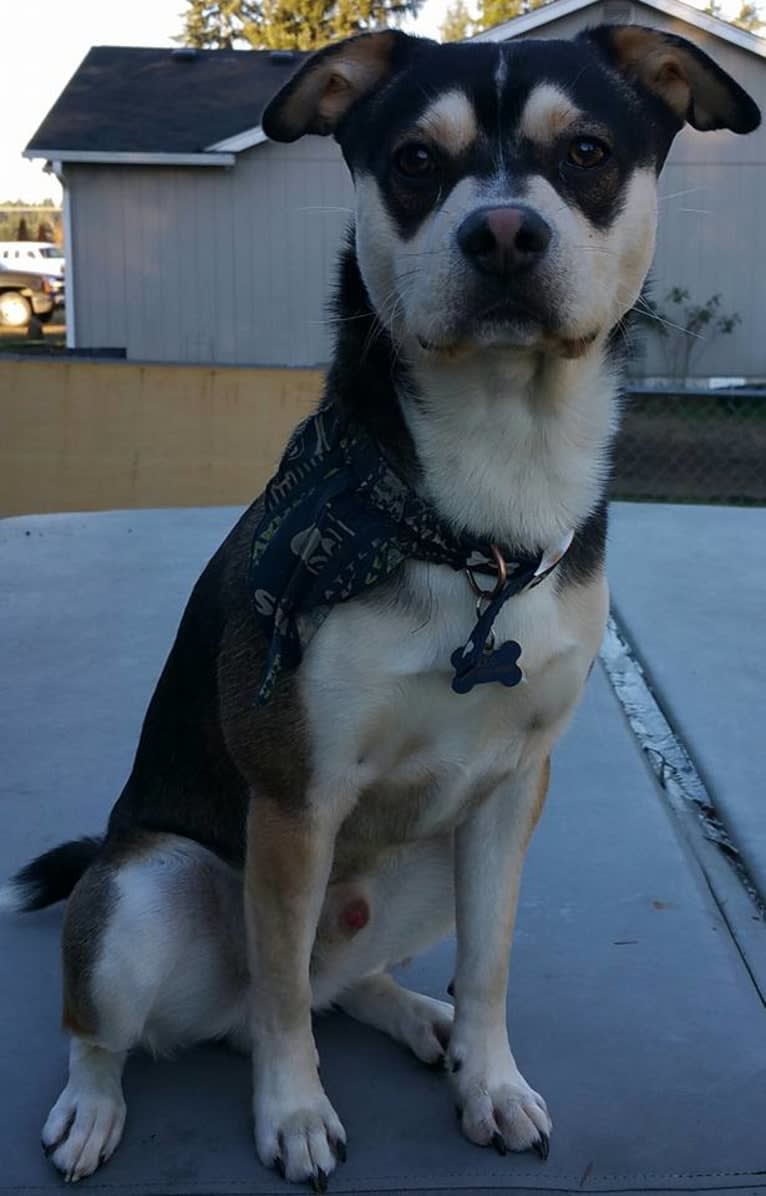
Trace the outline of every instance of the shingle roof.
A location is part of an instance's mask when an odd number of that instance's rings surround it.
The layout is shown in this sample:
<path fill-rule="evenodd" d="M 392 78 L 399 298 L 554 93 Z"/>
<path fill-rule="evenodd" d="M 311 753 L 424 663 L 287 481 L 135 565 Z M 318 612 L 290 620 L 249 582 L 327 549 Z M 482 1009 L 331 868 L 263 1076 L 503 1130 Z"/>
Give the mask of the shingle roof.
<path fill-rule="evenodd" d="M 101 46 L 91 49 L 27 146 L 27 153 L 50 150 L 125 153 L 194 153 L 259 124 L 263 107 L 282 83 L 294 72 L 304 55 L 255 51 L 213 50 L 203 51 Z"/>

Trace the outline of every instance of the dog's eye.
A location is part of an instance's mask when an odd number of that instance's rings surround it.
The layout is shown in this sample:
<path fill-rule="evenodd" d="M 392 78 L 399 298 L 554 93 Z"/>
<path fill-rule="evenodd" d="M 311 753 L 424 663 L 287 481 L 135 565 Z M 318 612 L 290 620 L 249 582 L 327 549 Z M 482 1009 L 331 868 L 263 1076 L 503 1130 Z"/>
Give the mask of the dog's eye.
<path fill-rule="evenodd" d="M 410 179 L 425 179 L 436 173 L 437 163 L 430 149 L 422 143 L 413 142 L 402 145 L 396 152 L 393 159 L 395 167 L 400 174 Z"/>
<path fill-rule="evenodd" d="M 595 138 L 589 137 L 579 137 L 572 141 L 569 146 L 566 160 L 568 165 L 573 165 L 582 169 L 588 169 L 601 165 L 609 156 L 609 149 L 604 143 Z"/>

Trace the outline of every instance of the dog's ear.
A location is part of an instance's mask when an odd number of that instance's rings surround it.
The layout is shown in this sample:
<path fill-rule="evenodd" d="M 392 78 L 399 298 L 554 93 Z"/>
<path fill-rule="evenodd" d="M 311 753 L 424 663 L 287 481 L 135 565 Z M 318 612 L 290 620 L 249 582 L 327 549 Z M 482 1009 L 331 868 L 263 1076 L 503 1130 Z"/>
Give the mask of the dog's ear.
<path fill-rule="evenodd" d="M 394 29 L 356 35 L 325 48 L 309 57 L 296 73 L 268 104 L 262 116 L 261 126 L 268 137 L 276 141 L 291 142 L 308 133 L 327 135 L 334 132 L 338 124 L 354 104 L 380 85 L 405 63 L 411 48 L 424 43 Z"/>
<path fill-rule="evenodd" d="M 677 117 L 699 130 L 727 129 L 742 134 L 752 132 L 760 123 L 760 109 L 745 91 L 706 54 L 690 41 L 672 34 L 641 26 L 602 25 L 583 34 L 631 83 L 644 88 L 658 96 Z"/>

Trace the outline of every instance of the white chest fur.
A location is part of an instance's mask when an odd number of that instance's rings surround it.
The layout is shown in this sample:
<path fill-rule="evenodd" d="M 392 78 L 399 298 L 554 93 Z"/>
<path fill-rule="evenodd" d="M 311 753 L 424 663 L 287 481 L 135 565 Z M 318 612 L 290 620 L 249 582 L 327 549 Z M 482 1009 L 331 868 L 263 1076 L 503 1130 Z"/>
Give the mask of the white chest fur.
<path fill-rule="evenodd" d="M 512 639 L 521 644 L 524 681 L 512 689 L 493 681 L 460 696 L 451 690 L 451 654 L 465 643 L 477 619 L 467 578 L 446 567 L 409 562 L 403 587 L 394 595 L 385 588 L 334 608 L 310 644 L 301 671 L 314 762 L 313 801 L 340 804 L 346 832 L 386 844 L 443 832 L 456 824 L 466 806 L 509 775 L 546 755 L 575 703 L 600 642 L 606 613 L 606 585 L 600 573 L 584 586 L 566 586 L 559 595 L 554 577 L 506 603 L 495 625 L 497 643 Z M 573 527 L 581 527 L 600 499 L 613 413 L 613 385 L 601 341 L 576 362 L 507 352 L 472 354 L 463 359 L 433 361 L 429 355 L 413 365 L 418 395 L 402 395 L 402 405 L 422 470 L 424 490 L 443 519 L 456 528 L 478 528 L 501 543 L 551 548 Z"/>
<path fill-rule="evenodd" d="M 407 594 L 387 603 L 385 593 L 335 607 L 308 647 L 301 672 L 314 761 L 314 800 L 340 802 L 349 812 L 360 806 L 357 831 L 382 846 L 434 834 L 454 826 L 466 806 L 506 776 L 545 754 L 576 702 L 601 635 L 606 605 L 603 577 L 558 596 L 552 580 L 507 602 L 496 623 L 497 643 L 513 638 L 521 644 L 524 681 L 513 689 L 491 682 L 460 696 L 451 691 L 451 653 L 466 640 L 475 620 L 474 603 L 466 578 L 446 567 L 413 563 L 407 566 Z"/>

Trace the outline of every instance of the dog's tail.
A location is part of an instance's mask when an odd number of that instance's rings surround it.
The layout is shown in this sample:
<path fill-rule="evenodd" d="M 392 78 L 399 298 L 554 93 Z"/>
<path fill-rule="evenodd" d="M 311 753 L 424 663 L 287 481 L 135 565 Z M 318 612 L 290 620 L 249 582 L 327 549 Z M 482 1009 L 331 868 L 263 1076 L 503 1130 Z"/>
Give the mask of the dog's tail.
<path fill-rule="evenodd" d="M 0 887 L 0 912 L 30 912 L 44 908 L 67 898 L 80 878 L 99 853 L 104 842 L 101 837 L 84 837 L 63 844 L 44 853 L 27 864 L 10 880 Z"/>

